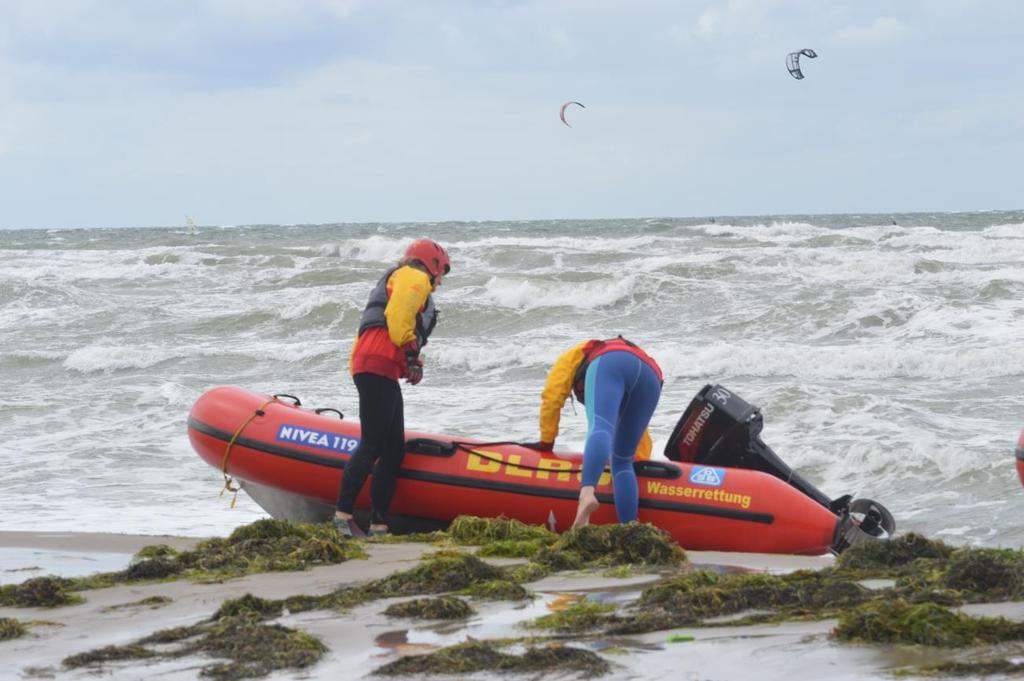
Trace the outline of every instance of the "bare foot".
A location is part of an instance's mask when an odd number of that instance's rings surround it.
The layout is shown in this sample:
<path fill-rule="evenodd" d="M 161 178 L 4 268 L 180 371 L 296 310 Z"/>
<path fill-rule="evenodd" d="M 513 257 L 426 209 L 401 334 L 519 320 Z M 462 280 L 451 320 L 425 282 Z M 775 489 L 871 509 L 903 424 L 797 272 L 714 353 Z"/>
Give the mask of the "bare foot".
<path fill-rule="evenodd" d="M 576 529 L 587 525 L 591 514 L 598 509 L 599 503 L 595 495 L 593 486 L 586 486 L 581 488 L 576 516 L 572 528 Z"/>

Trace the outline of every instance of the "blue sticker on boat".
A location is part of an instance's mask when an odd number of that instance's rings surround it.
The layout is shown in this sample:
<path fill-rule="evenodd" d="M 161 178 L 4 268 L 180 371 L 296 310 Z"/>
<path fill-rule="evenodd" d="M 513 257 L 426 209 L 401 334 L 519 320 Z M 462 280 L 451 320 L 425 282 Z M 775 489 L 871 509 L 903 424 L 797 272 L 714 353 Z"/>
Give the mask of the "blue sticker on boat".
<path fill-rule="evenodd" d="M 344 453 L 352 453 L 358 445 L 359 440 L 344 435 L 287 424 L 282 424 L 279 428 L 276 437 L 278 441 L 304 445 Z"/>
<path fill-rule="evenodd" d="M 716 487 L 722 486 L 726 471 L 722 468 L 698 466 L 694 466 L 691 470 L 689 477 L 689 482 L 693 484 Z"/>

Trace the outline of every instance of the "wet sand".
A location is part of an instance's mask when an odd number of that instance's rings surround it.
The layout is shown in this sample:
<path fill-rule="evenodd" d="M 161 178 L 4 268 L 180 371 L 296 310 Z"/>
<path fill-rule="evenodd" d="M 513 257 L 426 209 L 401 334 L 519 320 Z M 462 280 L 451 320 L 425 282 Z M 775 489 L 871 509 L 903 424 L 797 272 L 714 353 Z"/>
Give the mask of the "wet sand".
<path fill-rule="evenodd" d="M 0 643 L 0 679 L 97 679 L 96 669 L 64 670 L 60 661 L 67 656 L 113 644 L 126 644 L 159 629 L 192 624 L 210 616 L 223 601 L 249 593 L 268 598 L 327 593 L 341 585 L 359 583 L 412 567 L 433 546 L 412 544 L 367 544 L 370 558 L 299 572 L 260 574 L 213 584 L 197 584 L 185 581 L 116 587 L 83 592 L 85 604 L 54 609 L 0 608 L 0 616 L 36 622 L 25 637 Z M 622 638 L 584 639 L 575 644 L 603 654 L 614 666 L 606 680 L 642 679 L 682 681 L 768 679 L 891 679 L 891 670 L 903 665 L 935 661 L 951 654 L 918 648 L 839 644 L 827 638 L 834 620 L 739 627 L 726 626 L 680 629 Z M 528 635 L 532 632 L 519 626 L 581 596 L 612 603 L 631 600 L 658 575 L 636 574 L 627 578 L 606 577 L 596 573 L 558 573 L 527 586 L 538 596 L 531 603 L 473 602 L 478 615 L 457 623 L 429 623 L 383 616 L 386 606 L 401 599 L 376 600 L 345 613 L 317 611 L 286 615 L 276 621 L 317 635 L 330 649 L 312 669 L 276 672 L 268 679 L 372 679 L 371 671 L 403 654 L 424 652 L 469 639 L 493 639 Z M 120 569 L 140 547 L 159 542 L 186 549 L 199 539 L 146 536 L 0 532 L 0 566 L 17 565 L 19 552 L 35 552 L 36 557 L 53 557 L 56 562 L 40 565 L 40 574 L 60 573 L 87 555 L 99 562 L 116 555 L 121 563 L 105 569 Z M 691 563 L 726 571 L 752 570 L 778 572 L 828 566 L 832 558 L 690 552 Z M 209 660 L 195 657 L 158 662 L 137 661 L 104 665 L 100 679 L 195 679 Z M 1024 620 L 1024 602 L 966 607 L 973 614 L 996 614 Z M 159 608 L 136 606 L 110 609 L 158 594 L 173 600 Z M 692 634 L 693 642 L 668 643 L 671 633 Z M 35 574 L 4 572 L 19 581 Z M 492 675 L 472 674 L 462 678 L 498 678 Z M 547 674 L 546 678 L 574 678 Z"/>
<path fill-rule="evenodd" d="M 178 550 L 191 548 L 202 539 L 161 535 L 135 535 L 100 533 L 76 533 L 0 531 L 0 584 L 18 583 L 30 578 L 50 574 L 66 577 L 77 577 L 99 572 L 115 571 L 124 568 L 136 552 L 147 545 L 166 544 Z"/>

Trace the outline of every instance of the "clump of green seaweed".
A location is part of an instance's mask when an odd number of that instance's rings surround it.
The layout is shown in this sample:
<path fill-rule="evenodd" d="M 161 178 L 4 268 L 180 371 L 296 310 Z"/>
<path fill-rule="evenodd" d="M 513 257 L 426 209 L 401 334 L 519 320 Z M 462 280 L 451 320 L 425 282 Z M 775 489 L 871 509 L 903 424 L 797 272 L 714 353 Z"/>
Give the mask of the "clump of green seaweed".
<path fill-rule="evenodd" d="M 139 644 L 131 644 L 127 645 L 111 645 L 67 657 L 61 662 L 66 668 L 77 668 L 95 665 L 99 666 L 105 663 L 157 657 L 157 653 Z"/>
<path fill-rule="evenodd" d="M 480 547 L 476 554 L 482 556 L 507 557 L 534 557 L 544 548 L 553 544 L 559 539 L 558 535 L 540 525 L 529 525 L 517 520 L 503 517 L 493 518 L 482 518 L 471 516 L 459 516 L 449 525 L 448 534 L 455 543 L 461 545 L 475 545 Z"/>
<path fill-rule="evenodd" d="M 22 636 L 27 632 L 27 628 L 18 619 L 4 617 L 0 617 L 0 641 L 17 638 Z"/>
<path fill-rule="evenodd" d="M 493 601 L 510 600 L 508 601 L 525 600 L 531 598 L 530 593 L 522 586 L 514 581 L 506 579 L 497 579 L 476 583 L 466 588 L 461 592 L 477 600 Z"/>
<path fill-rule="evenodd" d="M 384 612 L 385 616 L 435 620 L 449 620 L 469 618 L 475 612 L 463 599 L 449 595 L 430 598 L 419 598 L 390 605 Z"/>
<path fill-rule="evenodd" d="M 74 668 L 134 659 L 157 658 L 175 658 L 188 655 L 203 654 L 230 662 L 215 662 L 203 668 L 201 675 L 223 681 L 262 676 L 279 669 L 308 667 L 316 662 L 327 649 L 320 641 L 306 633 L 276 624 L 266 624 L 262 620 L 280 613 L 274 602 L 248 595 L 225 602 L 213 617 L 197 624 L 159 631 L 129 645 L 106 647 L 64 658 L 64 667 Z M 177 648 L 170 650 L 155 650 L 149 646 L 155 644 L 178 644 Z"/>
<path fill-rule="evenodd" d="M 216 658 L 228 658 L 230 662 L 219 662 L 204 668 L 201 675 L 224 681 L 235 679 L 264 676 L 277 669 L 309 667 L 320 659 L 326 648 L 320 640 L 304 632 L 279 625 L 262 623 L 256 617 L 237 616 L 219 619 L 187 648 L 187 652 L 202 652 Z"/>
<path fill-rule="evenodd" d="M 528 623 L 531 628 L 548 629 L 561 633 L 579 633 L 601 628 L 605 623 L 609 614 L 615 611 L 615 606 L 602 604 L 588 599 L 584 599 L 565 608 L 540 617 Z"/>
<path fill-rule="evenodd" d="M 103 612 L 109 612 L 129 608 L 147 608 L 154 609 L 162 607 L 172 602 L 171 598 L 159 595 L 144 598 L 131 602 L 104 607 Z"/>
<path fill-rule="evenodd" d="M 607 616 L 607 632 L 613 634 L 633 634 L 696 625 L 709 618 L 740 614 L 749 611 L 762 613 L 746 621 L 760 621 L 798 617 L 826 617 L 842 608 L 848 608 L 875 597 L 874 593 L 852 580 L 828 571 L 804 570 L 782 575 L 755 573 L 723 575 L 705 570 L 687 573 L 661 582 L 644 590 L 640 598 L 628 614 Z M 763 611 L 769 611 L 772 617 L 767 617 Z M 730 623 L 742 624 L 743 620 Z"/>
<path fill-rule="evenodd" d="M 178 554 L 174 559 L 186 572 L 211 572 L 227 577 L 258 572 L 305 570 L 314 565 L 335 564 L 354 558 L 365 558 L 367 554 L 357 541 L 341 536 L 331 523 L 317 524 L 292 523 L 284 520 L 265 519 L 236 528 L 227 539 L 216 538 L 201 542 L 195 549 Z"/>
<path fill-rule="evenodd" d="M 300 524 L 282 520 L 262 519 L 236 529 L 229 537 L 205 540 L 191 550 L 179 552 L 163 544 L 142 548 L 124 570 L 71 579 L 46 576 L 31 579 L 21 584 L 0 586 L 0 606 L 31 607 L 54 607 L 82 602 L 82 598 L 72 592 L 127 583 L 185 577 L 198 580 L 221 579 L 261 572 L 304 570 L 316 565 L 340 563 L 353 558 L 365 558 L 367 554 L 358 542 L 340 535 L 332 524 Z"/>
<path fill-rule="evenodd" d="M 888 576 L 898 573 L 900 568 L 910 565 L 919 559 L 936 560 L 944 560 L 952 555 L 954 548 L 941 541 L 928 539 L 919 534 L 911 532 L 886 541 L 870 541 L 855 545 L 845 550 L 837 559 L 837 568 L 846 571 L 856 571 L 865 576 L 872 574 L 880 574 Z"/>
<path fill-rule="evenodd" d="M 942 586 L 968 594 L 967 599 L 973 601 L 1018 600 L 1024 598 L 1024 552 L 1017 550 L 993 549 L 962 549 L 953 553 L 942 575 L 941 582 Z"/>
<path fill-rule="evenodd" d="M 625 524 L 599 525 L 588 525 L 581 528 L 567 530 L 553 546 L 542 548 L 536 558 L 536 562 L 556 570 L 577 569 L 632 564 L 664 566 L 676 566 L 685 564 L 687 560 L 685 552 L 665 531 L 646 523 L 632 522 Z"/>
<path fill-rule="evenodd" d="M 416 595 L 442 593 L 465 589 L 477 584 L 494 580 L 509 579 L 504 569 L 490 564 L 473 555 L 462 552 L 445 550 L 438 552 L 423 560 L 415 567 L 409 570 L 393 574 L 371 583 L 366 589 L 374 590 L 384 596 Z"/>
<path fill-rule="evenodd" d="M 1024 670 L 1024 662 L 1016 662 L 1010 659 L 986 659 L 988 660 L 965 661 L 950 661 L 918 667 L 914 671 L 914 675 L 969 677 L 1007 676 L 1005 677 L 1019 676 Z"/>
<path fill-rule="evenodd" d="M 840 615 L 839 623 L 831 634 L 839 640 L 887 643 L 903 643 L 950 647 L 957 647 L 1024 639 L 1024 623 L 1012 622 L 1004 618 L 974 617 L 954 611 L 935 603 L 911 603 L 901 600 L 877 599 Z"/>
<path fill-rule="evenodd" d="M 300 595 L 286 598 L 281 602 L 289 611 L 296 612 L 317 609 L 331 609 L 342 610 L 381 598 L 438 594 L 450 592 L 461 592 L 475 588 L 484 589 L 481 585 L 498 581 L 508 582 L 510 578 L 504 569 L 491 565 L 471 554 L 448 549 L 439 551 L 424 559 L 416 567 L 358 586 L 347 586 L 321 596 Z"/>
<path fill-rule="evenodd" d="M 406 656 L 385 665 L 372 672 L 377 675 L 465 674 L 497 671 L 502 672 L 543 674 L 557 672 L 577 674 L 581 678 L 591 678 L 603 675 L 610 671 L 610 665 L 598 655 L 590 651 L 556 644 L 529 648 L 521 656 L 501 652 L 496 645 L 483 641 L 468 641 L 426 655 Z"/>
<path fill-rule="evenodd" d="M 54 576 L 42 576 L 29 579 L 19 584 L 0 586 L 0 606 L 27 607 L 40 607 L 51 608 L 80 603 L 85 600 L 77 594 L 72 593 L 74 584 L 73 580 Z"/>
<path fill-rule="evenodd" d="M 259 619 L 269 619 L 280 616 L 283 612 L 284 608 L 282 601 L 266 599 L 247 593 L 241 597 L 225 601 L 210 619 L 219 620 L 233 617 L 244 616 L 255 617 Z"/>

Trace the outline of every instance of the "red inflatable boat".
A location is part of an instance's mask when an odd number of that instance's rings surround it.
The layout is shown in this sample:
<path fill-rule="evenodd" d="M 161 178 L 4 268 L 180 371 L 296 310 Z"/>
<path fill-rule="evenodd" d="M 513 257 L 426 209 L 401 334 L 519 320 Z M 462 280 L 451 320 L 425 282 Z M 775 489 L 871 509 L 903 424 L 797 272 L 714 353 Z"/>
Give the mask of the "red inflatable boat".
<path fill-rule="evenodd" d="M 838 503 L 812 497 L 776 473 L 692 462 L 645 461 L 635 463 L 640 490 L 639 519 L 667 530 L 679 544 L 688 549 L 819 555 L 839 551 L 865 533 L 857 529 L 871 515 L 863 507 L 858 514 L 847 496 Z M 274 517 L 303 521 L 327 521 L 331 516 L 344 466 L 359 441 L 359 424 L 332 409 L 308 410 L 290 395 L 268 396 L 233 387 L 217 387 L 199 397 L 188 418 L 188 433 L 193 447 L 205 461 L 235 481 Z M 490 443 L 411 431 L 407 433 L 407 449 L 391 510 L 396 528 L 403 519 L 439 526 L 462 514 L 486 517 L 504 516 L 562 531 L 574 520 L 580 477 L 581 455 L 543 453 L 511 443 Z M 681 420 L 670 445 L 681 449 L 693 444 L 695 423 L 705 430 L 715 423 L 695 400 Z M 606 471 L 597 489 L 601 507 L 592 517 L 594 523 L 616 523 L 609 476 Z M 369 508 L 369 484 L 357 501 L 357 508 Z M 891 534 L 893 526 L 889 515 L 883 536 Z"/>
<path fill-rule="evenodd" d="M 1022 430 L 1017 443 L 1016 454 L 1016 463 L 1017 469 L 1022 485 L 1024 485 L 1024 430 Z"/>

